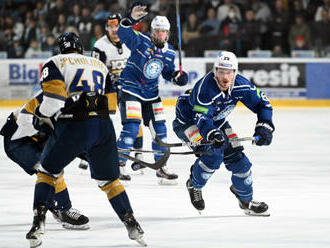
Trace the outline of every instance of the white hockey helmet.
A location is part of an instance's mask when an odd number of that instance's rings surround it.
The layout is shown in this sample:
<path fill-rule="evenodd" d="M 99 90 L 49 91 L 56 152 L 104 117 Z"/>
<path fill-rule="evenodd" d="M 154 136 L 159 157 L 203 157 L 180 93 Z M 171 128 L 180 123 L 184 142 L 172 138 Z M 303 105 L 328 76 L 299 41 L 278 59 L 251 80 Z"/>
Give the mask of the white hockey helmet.
<path fill-rule="evenodd" d="M 214 61 L 214 65 L 213 69 L 215 74 L 217 68 L 228 69 L 236 70 L 235 71 L 235 75 L 237 74 L 238 68 L 238 61 L 236 56 L 234 53 L 227 51 L 221 51 L 216 59 L 215 63 Z"/>
<path fill-rule="evenodd" d="M 170 24 L 166 16 L 155 16 L 152 21 L 151 24 L 152 31 L 154 29 L 168 30 L 167 31 L 171 30 L 170 29 Z"/>

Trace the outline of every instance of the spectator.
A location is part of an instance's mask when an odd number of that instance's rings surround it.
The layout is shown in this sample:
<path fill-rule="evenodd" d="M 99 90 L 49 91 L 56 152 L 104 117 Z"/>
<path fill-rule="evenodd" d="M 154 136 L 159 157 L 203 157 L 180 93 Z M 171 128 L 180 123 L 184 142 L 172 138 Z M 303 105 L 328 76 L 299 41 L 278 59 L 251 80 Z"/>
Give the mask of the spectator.
<path fill-rule="evenodd" d="M 89 49 L 90 45 L 90 38 L 92 30 L 93 24 L 93 20 L 90 14 L 90 11 L 88 7 L 84 7 L 82 10 L 82 16 L 80 21 L 78 25 L 78 31 L 80 35 L 80 37 L 84 47 L 84 49 Z"/>
<path fill-rule="evenodd" d="M 92 15 L 94 16 L 94 20 L 99 21 L 101 22 L 99 23 L 104 23 L 107 19 L 110 14 L 110 12 L 105 9 L 105 3 L 101 0 L 99 0 L 94 11 Z"/>
<path fill-rule="evenodd" d="M 67 6 L 64 5 L 64 0 L 56 0 L 56 4 L 55 7 L 51 8 L 48 13 L 47 19 L 49 27 L 54 27 L 56 24 L 58 20 L 58 16 L 61 14 L 63 14 L 66 18 L 67 14 Z"/>
<path fill-rule="evenodd" d="M 220 25 L 220 21 L 217 19 L 216 18 L 216 12 L 214 8 L 210 7 L 207 11 L 207 19 L 201 24 L 201 28 L 200 29 L 201 34 L 210 35 L 217 35 L 219 32 Z"/>
<path fill-rule="evenodd" d="M 42 47 L 42 51 L 48 51 L 52 52 L 52 55 L 54 55 L 58 54 L 56 42 L 56 40 L 53 34 L 48 34 L 46 38 L 46 42 L 44 43 Z"/>
<path fill-rule="evenodd" d="M 23 40 L 24 42 L 24 46 L 27 47 L 31 42 L 31 40 L 38 40 L 40 36 L 40 30 L 38 26 L 37 25 L 37 21 L 35 18 L 31 17 L 28 21 L 28 26 L 25 31 Z"/>
<path fill-rule="evenodd" d="M 283 52 L 285 53 L 289 53 L 289 48 L 287 39 L 288 35 L 288 30 L 289 16 L 288 12 L 284 7 L 284 5 L 283 0 L 276 0 L 272 17 L 272 19 L 269 24 L 270 36 L 269 41 L 271 42 L 268 44 L 266 44 L 266 47 L 271 47 L 273 50 L 273 46 L 280 45 Z"/>
<path fill-rule="evenodd" d="M 294 46 L 292 50 L 310 50 L 310 48 L 306 42 L 303 36 L 297 36 L 295 42 Z"/>
<path fill-rule="evenodd" d="M 314 19 L 316 20 L 314 21 L 318 21 L 322 20 L 322 10 L 326 10 L 328 14 L 329 18 L 330 16 L 330 0 L 323 0 L 323 5 L 319 6 L 316 11 Z"/>
<path fill-rule="evenodd" d="M 299 15 L 300 16 L 297 16 L 295 20 L 295 24 L 291 26 L 289 33 L 289 42 L 291 50 L 296 46 L 297 37 L 300 36 L 302 36 L 304 41 L 307 46 L 311 48 L 310 32 L 310 28 L 309 27 L 304 21 L 304 20 L 303 16 Z"/>
<path fill-rule="evenodd" d="M 74 27 L 78 28 L 78 24 L 79 24 L 81 18 L 80 11 L 80 6 L 77 2 L 75 5 L 74 3 L 72 10 L 72 14 L 68 16 L 67 21 L 68 25 L 74 26 Z"/>
<path fill-rule="evenodd" d="M 185 44 L 188 44 L 191 39 L 198 38 L 200 35 L 200 27 L 198 22 L 197 17 L 195 13 L 190 13 L 188 17 L 188 19 L 184 25 L 183 30 L 183 39 Z"/>
<path fill-rule="evenodd" d="M 272 51 L 272 57 L 287 57 L 287 55 L 285 53 L 284 54 L 280 45 L 275 45 Z"/>
<path fill-rule="evenodd" d="M 321 13 L 323 18 L 319 21 L 315 22 L 312 23 L 312 31 L 314 43 L 314 47 L 316 48 L 316 52 L 320 55 L 325 55 L 323 51 L 329 47 L 330 47 L 330 19 L 328 13 L 324 8 Z"/>
<path fill-rule="evenodd" d="M 260 49 L 261 45 L 261 23 L 255 19 L 254 11 L 251 9 L 246 11 L 245 15 L 245 19 L 246 19 L 242 24 L 241 28 L 240 29 L 241 51 L 241 56 L 247 56 L 248 49 L 249 50 L 251 50 Z"/>
<path fill-rule="evenodd" d="M 14 36 L 12 41 L 8 47 L 8 58 L 23 58 L 24 56 L 24 49 L 21 43 L 21 41 L 19 37 L 18 36 Z"/>
<path fill-rule="evenodd" d="M 200 23 L 205 19 L 206 15 L 206 6 L 203 0 L 193 0 L 191 1 L 187 1 L 188 3 L 184 9 L 185 9 L 186 16 L 190 16 L 188 15 L 193 12 L 196 15 L 197 19 L 199 22 Z M 190 2 L 192 3 L 189 3 Z"/>
<path fill-rule="evenodd" d="M 38 0 L 36 3 L 36 6 L 34 10 L 33 11 L 33 15 L 35 19 L 39 19 L 40 14 L 41 15 L 45 15 L 47 12 L 44 4 L 42 0 Z"/>
<path fill-rule="evenodd" d="M 161 15 L 160 12 L 161 11 L 169 12 L 170 8 L 170 4 L 168 0 L 157 0 L 151 5 L 150 9 L 151 13 L 156 16 L 157 15 Z"/>
<path fill-rule="evenodd" d="M 116 0 L 112 0 L 110 3 L 109 7 L 110 13 L 120 13 L 123 17 L 126 12 L 126 5 L 122 4 L 126 1 L 122 0 L 120 2 Z M 125 8 L 123 7 L 124 5 L 125 7 Z"/>
<path fill-rule="evenodd" d="M 66 33 L 66 30 L 68 26 L 66 22 L 66 16 L 64 14 L 60 14 L 59 13 L 57 22 L 56 24 L 52 30 L 52 32 L 55 36 L 56 37 L 63 33 Z"/>
<path fill-rule="evenodd" d="M 306 10 L 303 6 L 302 0 L 295 0 L 291 2 L 290 1 L 291 5 L 289 5 L 290 13 L 291 20 L 290 23 L 294 23 L 296 17 L 300 15 L 304 17 L 305 21 L 306 20 L 308 15 Z"/>
<path fill-rule="evenodd" d="M 34 58 L 38 57 L 36 56 L 36 52 L 39 52 L 40 50 L 39 44 L 37 40 L 35 39 L 31 39 L 30 44 L 25 54 L 25 58 Z"/>
<path fill-rule="evenodd" d="M 271 15 L 271 11 L 267 3 L 263 2 L 260 0 L 254 0 L 252 4 L 252 8 L 254 12 L 254 16 L 255 20 L 260 21 L 266 23 L 269 21 L 270 21 Z"/>
<path fill-rule="evenodd" d="M 47 24 L 44 24 L 41 26 L 39 39 L 38 41 L 43 51 L 43 48 L 46 43 L 46 40 L 48 35 L 51 34 L 51 33 Z"/>
<path fill-rule="evenodd" d="M 105 34 L 103 33 L 104 27 L 102 25 L 98 24 L 96 24 L 95 26 L 94 24 L 93 31 L 94 29 L 94 34 L 92 38 L 91 39 L 91 43 L 89 48 L 87 49 L 90 51 L 92 51 L 94 47 L 95 42 L 103 36 Z"/>
<path fill-rule="evenodd" d="M 219 7 L 217 11 L 217 19 L 222 22 L 222 21 L 228 17 L 228 13 L 229 13 L 231 8 L 234 8 L 236 15 L 239 21 L 241 21 L 241 14 L 239 9 L 237 5 L 233 4 L 232 5 L 232 0 L 224 0 L 224 3 L 221 5 Z"/>

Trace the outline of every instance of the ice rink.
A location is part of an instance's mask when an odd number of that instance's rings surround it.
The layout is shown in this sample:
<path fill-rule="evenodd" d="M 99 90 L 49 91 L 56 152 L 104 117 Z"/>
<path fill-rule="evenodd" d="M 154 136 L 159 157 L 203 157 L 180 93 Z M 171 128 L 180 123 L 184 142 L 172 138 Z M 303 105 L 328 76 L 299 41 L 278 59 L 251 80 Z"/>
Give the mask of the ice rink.
<path fill-rule="evenodd" d="M 144 175 L 132 175 L 132 181 L 125 184 L 135 215 L 145 232 L 144 238 L 149 247 L 162 248 L 168 247 L 183 248 L 269 248 L 278 247 L 301 248 L 330 248 L 330 108 L 275 108 L 274 115 L 275 132 L 273 142 L 270 147 L 258 147 L 245 142 L 245 152 L 253 164 L 254 198 L 269 203 L 270 217 L 247 217 L 238 206 L 237 200 L 229 190 L 230 183 L 230 174 L 223 165 L 213 176 L 203 190 L 203 197 L 206 203 L 206 208 L 200 216 L 191 204 L 185 185 L 194 156 L 182 156 L 171 155 L 168 163 L 171 170 L 179 174 L 178 185 L 172 186 L 158 185 L 154 170 L 146 170 Z M 72 231 L 63 229 L 48 213 L 46 223 L 46 233 L 43 238 L 44 248 L 82 248 L 139 247 L 137 243 L 128 239 L 126 229 L 116 216 L 104 193 L 99 190 L 95 181 L 90 179 L 89 171 L 79 169 L 76 160 L 65 169 L 65 178 L 70 194 L 73 206 L 89 217 L 91 229 L 86 231 Z M 3 148 L 3 140 L 1 135 L 0 142 L 0 248 L 30 247 L 24 236 L 30 229 L 33 217 L 32 206 L 35 176 L 30 176 L 6 157 Z M 237 108 L 228 119 L 240 137 L 253 135 L 256 116 L 244 108 Z M 174 117 L 174 108 L 166 108 L 169 142 L 178 142 L 171 128 L 171 123 Z M 2 127 L 7 115 L 14 109 L 2 108 L 0 123 Z M 144 127 L 145 138 L 144 149 L 150 149 L 150 132 Z M 121 129 L 117 115 L 114 121 L 117 131 Z M 144 158 L 151 161 L 151 155 Z M 172 151 L 185 149 L 173 149 Z"/>

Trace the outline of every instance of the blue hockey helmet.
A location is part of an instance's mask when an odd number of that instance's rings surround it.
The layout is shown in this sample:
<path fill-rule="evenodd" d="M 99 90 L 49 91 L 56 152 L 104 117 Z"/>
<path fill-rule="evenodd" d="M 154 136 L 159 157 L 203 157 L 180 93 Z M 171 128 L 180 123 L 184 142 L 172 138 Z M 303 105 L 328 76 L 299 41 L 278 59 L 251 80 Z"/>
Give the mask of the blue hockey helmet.
<path fill-rule="evenodd" d="M 81 54 L 83 53 L 83 46 L 80 40 L 80 39 L 75 33 L 71 32 L 69 33 L 65 33 L 60 35 L 57 39 L 57 44 L 60 50 L 60 53 L 63 54 L 70 53 L 76 51 Z"/>

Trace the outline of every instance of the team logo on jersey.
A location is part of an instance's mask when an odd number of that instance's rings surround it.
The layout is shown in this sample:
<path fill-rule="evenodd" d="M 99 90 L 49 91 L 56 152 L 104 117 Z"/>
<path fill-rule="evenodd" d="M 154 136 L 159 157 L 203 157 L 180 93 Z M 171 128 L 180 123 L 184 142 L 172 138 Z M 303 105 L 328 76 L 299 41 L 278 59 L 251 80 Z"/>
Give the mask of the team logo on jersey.
<path fill-rule="evenodd" d="M 226 118 L 232 111 L 235 107 L 235 105 L 227 105 L 224 109 L 219 112 L 220 113 L 213 117 L 214 122 L 215 121 L 220 120 Z M 217 106 L 217 111 L 218 111 L 222 108 L 218 107 Z"/>
<path fill-rule="evenodd" d="M 158 77 L 162 71 L 164 65 L 162 61 L 156 58 L 150 59 L 152 60 L 147 61 L 143 69 L 143 72 L 146 78 L 150 79 L 154 79 L 158 78 Z"/>

